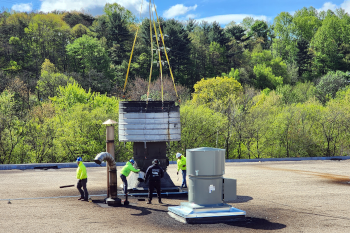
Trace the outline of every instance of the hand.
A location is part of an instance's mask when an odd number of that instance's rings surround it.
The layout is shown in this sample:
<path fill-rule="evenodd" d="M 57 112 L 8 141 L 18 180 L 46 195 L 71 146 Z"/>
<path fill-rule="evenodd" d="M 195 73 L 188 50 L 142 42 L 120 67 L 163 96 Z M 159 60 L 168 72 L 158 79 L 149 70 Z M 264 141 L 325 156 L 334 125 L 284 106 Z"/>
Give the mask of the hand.
<path fill-rule="evenodd" d="M 177 174 L 178 176 L 178 171 Z"/>
<path fill-rule="evenodd" d="M 186 167 L 186 165 L 183 165 L 183 167 Z"/>

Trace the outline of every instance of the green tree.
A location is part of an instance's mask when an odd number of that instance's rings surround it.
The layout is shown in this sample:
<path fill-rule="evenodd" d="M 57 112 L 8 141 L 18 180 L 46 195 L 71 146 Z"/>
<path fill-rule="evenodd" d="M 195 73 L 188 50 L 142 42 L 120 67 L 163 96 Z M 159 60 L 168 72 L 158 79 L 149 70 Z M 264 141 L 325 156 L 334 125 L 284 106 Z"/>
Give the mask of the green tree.
<path fill-rule="evenodd" d="M 322 25 L 317 31 L 312 39 L 311 44 L 315 51 L 315 60 L 314 62 L 317 69 L 318 73 L 325 74 L 329 71 L 336 70 L 340 68 L 340 63 L 343 57 L 339 54 L 338 49 L 338 45 L 342 43 L 344 38 L 348 38 L 348 30 L 344 31 L 341 29 L 343 28 L 342 23 L 340 19 L 334 15 L 330 15 L 332 16 L 328 16 L 323 20 Z"/>
<path fill-rule="evenodd" d="M 195 84 L 194 87 L 195 91 L 192 95 L 193 99 L 192 98 L 192 103 L 199 105 L 206 105 L 214 109 L 219 109 L 220 106 L 225 106 L 225 103 L 227 103 L 231 97 L 237 97 L 242 90 L 242 86 L 237 80 L 233 78 L 223 77 L 215 77 L 217 78 L 203 79 Z"/>
<path fill-rule="evenodd" d="M 0 164 L 16 163 L 18 161 L 14 153 L 15 149 L 23 136 L 23 127 L 24 123 L 16 116 L 16 103 L 14 97 L 14 93 L 10 92 L 6 90 L 0 94 Z"/>
<path fill-rule="evenodd" d="M 77 39 L 72 43 L 66 46 L 67 53 L 71 61 L 70 69 L 75 72 L 83 73 L 83 78 L 85 78 L 87 72 L 91 70 L 95 70 L 98 72 L 102 72 L 107 75 L 109 71 L 109 65 L 110 61 L 107 53 L 99 40 L 86 35 L 84 35 Z"/>
<path fill-rule="evenodd" d="M 65 53 L 65 47 L 68 41 L 69 36 L 70 32 L 70 27 L 62 20 L 61 16 L 56 14 L 51 13 L 49 14 L 36 14 L 31 20 L 28 26 L 25 30 L 26 35 L 30 38 L 31 57 L 34 59 L 30 63 L 35 67 L 36 77 L 40 77 L 40 67 L 43 62 L 46 57 L 51 61 L 57 66 L 59 70 L 65 71 L 67 64 Z"/>
<path fill-rule="evenodd" d="M 322 25 L 322 22 L 318 15 L 318 13 L 316 9 L 312 7 L 307 8 L 305 7 L 300 10 L 296 11 L 293 16 L 293 22 L 295 26 L 295 35 L 296 33 L 298 39 L 303 38 L 310 42 L 311 41 L 321 25 Z"/>
<path fill-rule="evenodd" d="M 254 73 L 256 76 L 256 86 L 261 89 L 267 88 L 274 89 L 278 86 L 283 84 L 283 78 L 280 76 L 275 76 L 272 71 L 272 67 L 268 67 L 264 64 L 259 64 L 255 66 L 254 67 Z"/>
<path fill-rule="evenodd" d="M 46 99 L 50 96 L 52 97 L 57 95 L 59 86 L 65 86 L 69 83 L 74 83 L 74 79 L 63 74 L 55 72 L 56 70 L 55 66 L 47 59 L 44 60 L 46 61 L 42 64 L 42 68 L 41 75 L 37 83 L 37 87 L 36 87 L 39 93 L 40 98 Z"/>
<path fill-rule="evenodd" d="M 88 27 L 92 26 L 92 25 L 95 20 L 95 18 L 91 15 L 85 13 L 74 11 L 72 12 L 65 12 L 63 15 L 63 20 L 72 28 L 79 24 Z"/>
<path fill-rule="evenodd" d="M 87 34 L 87 35 L 91 34 L 89 29 L 85 26 L 82 24 L 78 24 L 76 25 L 72 28 L 72 32 L 71 33 L 74 39 L 76 39 L 83 36 L 83 35 Z"/>
<path fill-rule="evenodd" d="M 227 122 L 223 115 L 203 105 L 196 105 L 189 103 L 185 103 L 187 104 L 182 105 L 180 109 L 182 131 L 181 132 L 181 141 L 179 142 L 173 143 L 173 147 L 177 148 L 181 153 L 181 151 L 185 153 L 186 149 L 198 147 L 222 147 L 223 143 L 220 139 L 223 131 Z"/>
<path fill-rule="evenodd" d="M 298 72 L 300 77 L 305 73 L 311 71 L 312 55 L 310 51 L 309 42 L 306 40 L 302 38 L 301 39 L 297 41 L 297 47 L 298 51 L 296 55 L 296 60 L 298 68 Z"/>
<path fill-rule="evenodd" d="M 272 48 L 273 47 L 275 52 L 278 56 L 291 63 L 295 59 L 296 51 L 296 45 L 295 41 L 296 33 L 296 27 L 293 21 L 293 17 L 290 13 L 286 12 L 282 12 L 277 16 L 275 17 L 273 27 L 274 27 L 274 31 L 275 37 L 273 40 Z"/>
<path fill-rule="evenodd" d="M 168 52 L 170 64 L 173 74 L 176 74 L 177 81 L 183 85 L 190 87 L 192 83 L 189 70 L 191 70 L 191 65 L 192 63 L 190 59 L 190 46 L 191 40 L 190 42 L 188 31 L 186 31 L 184 25 L 176 20 L 172 19 L 168 20 L 161 24 L 164 28 L 163 33 L 169 36 L 165 38 L 165 47 L 170 49 Z M 164 68 L 166 73 L 170 75 L 168 68 L 168 64 Z M 166 60 L 165 56 L 162 52 L 162 59 Z"/>
<path fill-rule="evenodd" d="M 340 71 L 335 72 L 331 71 L 326 74 L 326 75 L 322 76 L 319 82 L 316 86 L 316 95 L 319 100 L 324 104 L 331 99 L 335 97 L 337 92 L 343 88 L 348 84 L 349 75 L 347 73 Z"/>

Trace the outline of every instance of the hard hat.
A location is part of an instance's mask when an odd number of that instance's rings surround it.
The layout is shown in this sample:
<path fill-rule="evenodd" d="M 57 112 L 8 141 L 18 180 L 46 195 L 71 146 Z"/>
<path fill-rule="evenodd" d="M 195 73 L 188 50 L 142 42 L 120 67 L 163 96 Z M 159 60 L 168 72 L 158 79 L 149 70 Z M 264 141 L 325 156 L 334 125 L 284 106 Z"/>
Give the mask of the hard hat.
<path fill-rule="evenodd" d="M 152 162 L 152 164 L 159 164 L 159 160 L 158 159 L 154 159 Z"/>
<path fill-rule="evenodd" d="M 132 159 L 130 159 L 129 162 L 133 164 L 136 162 Z"/>
<path fill-rule="evenodd" d="M 182 154 L 178 153 L 176 154 L 176 158 L 178 158 L 182 156 Z"/>
<path fill-rule="evenodd" d="M 77 162 L 81 162 L 82 160 L 81 156 L 80 158 L 79 156 L 76 161 Z"/>

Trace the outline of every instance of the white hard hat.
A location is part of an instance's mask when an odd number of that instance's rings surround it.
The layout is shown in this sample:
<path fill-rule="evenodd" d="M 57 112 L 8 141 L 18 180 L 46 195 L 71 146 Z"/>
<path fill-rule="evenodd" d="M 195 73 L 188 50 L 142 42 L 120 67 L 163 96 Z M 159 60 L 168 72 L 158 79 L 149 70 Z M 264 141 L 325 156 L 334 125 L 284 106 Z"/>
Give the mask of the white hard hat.
<path fill-rule="evenodd" d="M 176 156 L 176 158 L 178 158 L 183 155 L 179 153 L 177 153 Z"/>

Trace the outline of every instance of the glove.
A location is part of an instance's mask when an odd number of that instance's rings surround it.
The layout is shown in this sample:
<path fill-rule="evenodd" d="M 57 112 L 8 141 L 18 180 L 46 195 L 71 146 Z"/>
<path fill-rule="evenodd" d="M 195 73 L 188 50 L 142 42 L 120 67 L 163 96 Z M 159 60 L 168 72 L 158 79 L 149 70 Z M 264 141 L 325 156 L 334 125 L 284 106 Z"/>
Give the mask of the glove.
<path fill-rule="evenodd" d="M 177 174 L 178 176 L 178 172 L 177 170 Z"/>
<path fill-rule="evenodd" d="M 186 165 L 183 165 L 183 167 L 186 167 Z"/>

